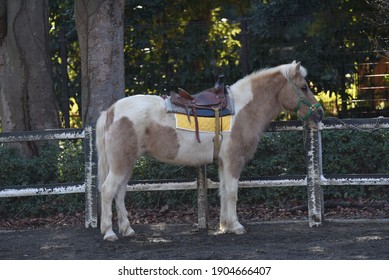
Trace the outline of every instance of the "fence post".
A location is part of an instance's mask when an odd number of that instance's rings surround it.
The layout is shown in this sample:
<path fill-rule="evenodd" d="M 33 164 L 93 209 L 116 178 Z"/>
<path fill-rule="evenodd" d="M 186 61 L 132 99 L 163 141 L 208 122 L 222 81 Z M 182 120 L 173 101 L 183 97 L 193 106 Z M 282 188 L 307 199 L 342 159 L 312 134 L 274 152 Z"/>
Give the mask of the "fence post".
<path fill-rule="evenodd" d="M 198 168 L 197 189 L 197 197 L 198 217 L 198 228 L 201 229 L 207 229 L 207 167 L 208 166 L 204 165 Z"/>
<path fill-rule="evenodd" d="M 322 166 L 322 157 L 321 138 L 321 134 L 318 128 L 305 123 L 304 126 L 304 133 L 305 145 L 307 164 L 307 181 L 308 203 L 308 211 L 309 225 L 310 227 L 322 225 L 323 221 L 324 211 L 324 206 L 323 191 L 321 186 Z"/>
<path fill-rule="evenodd" d="M 98 201 L 97 178 L 97 170 L 96 166 L 97 158 L 95 148 L 95 130 L 91 126 L 87 126 L 84 130 L 85 136 L 84 144 L 85 150 L 85 224 L 86 228 L 90 227 L 95 228 L 97 227 L 98 217 Z"/>

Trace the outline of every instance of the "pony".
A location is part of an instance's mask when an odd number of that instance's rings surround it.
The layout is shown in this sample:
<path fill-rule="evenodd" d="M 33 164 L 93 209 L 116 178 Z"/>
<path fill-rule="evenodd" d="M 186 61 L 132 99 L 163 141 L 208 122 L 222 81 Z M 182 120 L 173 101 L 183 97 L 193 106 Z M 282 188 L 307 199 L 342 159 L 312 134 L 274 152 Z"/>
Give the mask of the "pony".
<path fill-rule="evenodd" d="M 104 240 L 113 241 L 118 239 L 112 227 L 112 203 L 115 198 L 118 221 L 119 233 L 126 237 L 136 234 L 130 224 L 125 204 L 126 187 L 137 159 L 143 155 L 148 155 L 160 161 L 177 165 L 198 166 L 212 163 L 214 159 L 214 134 L 200 132 L 201 142 L 197 141 L 194 132 L 177 129 L 174 114 L 166 112 L 165 101 L 162 97 L 153 95 L 134 95 L 119 100 L 101 114 L 96 123 L 96 140 L 98 155 L 98 184 L 101 197 L 101 212 L 100 229 Z M 217 157 L 219 180 L 220 214 L 219 229 L 220 233 L 229 233 L 242 234 L 246 232 L 238 220 L 236 207 L 237 201 L 238 183 L 241 171 L 247 161 L 253 157 L 261 135 L 273 119 L 283 110 L 294 111 L 304 120 L 316 127 L 322 119 L 325 112 L 309 88 L 305 79 L 308 71 L 299 63 L 294 62 L 257 71 L 242 78 L 230 86 L 229 93 L 234 102 L 235 113 L 231 118 L 231 130 L 222 132 L 222 139 Z"/>

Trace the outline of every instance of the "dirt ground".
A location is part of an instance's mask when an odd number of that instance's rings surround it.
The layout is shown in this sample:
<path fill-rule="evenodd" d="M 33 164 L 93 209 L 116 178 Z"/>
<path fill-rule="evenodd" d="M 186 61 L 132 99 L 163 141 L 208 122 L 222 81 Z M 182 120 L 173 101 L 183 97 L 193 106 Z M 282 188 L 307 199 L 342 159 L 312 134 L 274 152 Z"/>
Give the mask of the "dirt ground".
<path fill-rule="evenodd" d="M 310 228 L 307 221 L 294 221 L 290 220 L 274 222 L 248 222 L 244 224 L 247 230 L 247 234 L 241 235 L 226 234 L 221 235 L 216 234 L 215 229 L 199 230 L 191 223 L 178 224 L 160 223 L 144 225 L 133 225 L 136 235 L 130 238 L 121 238 L 115 242 L 109 242 L 103 241 L 98 229 L 87 229 L 81 226 L 55 227 L 21 230 L 0 230 L 0 259 L 114 259 L 273 259 L 277 260 L 282 259 L 292 260 L 297 259 L 374 259 L 389 259 L 389 222 L 380 220 L 370 220 L 358 223 L 349 221 L 337 222 L 326 222 L 323 226 Z"/>

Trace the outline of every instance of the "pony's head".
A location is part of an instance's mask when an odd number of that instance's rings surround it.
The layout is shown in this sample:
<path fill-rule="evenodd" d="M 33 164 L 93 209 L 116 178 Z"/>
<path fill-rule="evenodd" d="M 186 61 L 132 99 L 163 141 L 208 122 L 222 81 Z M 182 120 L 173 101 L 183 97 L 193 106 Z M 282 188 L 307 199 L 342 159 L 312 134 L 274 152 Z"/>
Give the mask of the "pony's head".
<path fill-rule="evenodd" d="M 307 72 L 305 68 L 301 66 L 300 62 L 296 63 L 294 60 L 291 64 L 283 65 L 282 72 L 287 81 L 285 85 L 279 94 L 279 101 L 286 110 L 296 112 L 304 121 L 308 120 L 317 124 L 321 121 L 324 115 L 323 109 L 321 105 L 317 100 L 310 89 L 305 79 Z"/>

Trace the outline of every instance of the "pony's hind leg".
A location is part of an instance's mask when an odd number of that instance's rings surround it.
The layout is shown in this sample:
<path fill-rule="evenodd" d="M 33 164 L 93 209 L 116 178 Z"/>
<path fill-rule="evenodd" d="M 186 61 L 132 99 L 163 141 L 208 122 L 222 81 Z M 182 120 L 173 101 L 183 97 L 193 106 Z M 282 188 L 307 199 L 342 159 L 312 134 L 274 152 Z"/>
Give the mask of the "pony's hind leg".
<path fill-rule="evenodd" d="M 119 230 L 123 235 L 128 236 L 133 234 L 132 228 L 130 227 L 124 203 L 125 190 L 137 157 L 139 149 L 133 122 L 126 117 L 121 117 L 112 124 L 105 136 L 105 146 L 106 164 L 109 168 L 108 174 L 101 188 L 102 213 L 101 214 L 101 230 L 105 240 L 115 241 L 117 237 L 112 228 L 112 201 L 115 198 L 118 215 L 119 225 Z"/>
<path fill-rule="evenodd" d="M 115 199 L 116 208 L 118 217 L 119 231 L 119 233 L 126 237 L 131 236 L 135 234 L 135 231 L 131 228 L 130 223 L 128 219 L 128 213 L 125 206 L 125 198 L 127 181 L 124 184 L 120 186 L 117 192 Z"/>
<path fill-rule="evenodd" d="M 100 228 L 101 232 L 104 236 L 104 240 L 113 241 L 117 240 L 117 237 L 112 228 L 112 202 L 114 198 L 119 184 L 115 184 L 115 180 L 114 175 L 110 172 L 102 185 L 100 190 L 101 196 L 101 217 Z"/>
<path fill-rule="evenodd" d="M 118 239 L 112 228 L 112 202 L 114 198 L 117 204 L 119 223 L 123 226 L 119 229 L 122 230 L 124 226 L 129 227 L 129 222 L 127 216 L 127 212 L 124 205 L 125 186 L 122 186 L 127 184 L 127 180 L 129 176 L 118 176 L 111 172 L 109 172 L 107 177 L 101 188 L 101 223 L 100 225 L 101 233 L 104 234 L 104 240 L 113 241 Z M 131 230 L 126 230 L 128 234 Z"/>

